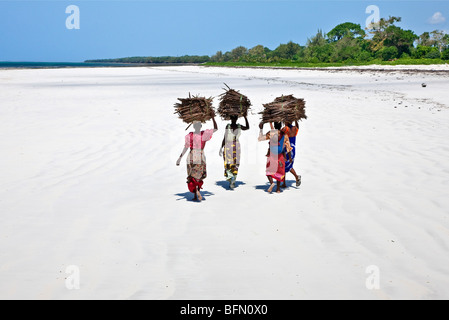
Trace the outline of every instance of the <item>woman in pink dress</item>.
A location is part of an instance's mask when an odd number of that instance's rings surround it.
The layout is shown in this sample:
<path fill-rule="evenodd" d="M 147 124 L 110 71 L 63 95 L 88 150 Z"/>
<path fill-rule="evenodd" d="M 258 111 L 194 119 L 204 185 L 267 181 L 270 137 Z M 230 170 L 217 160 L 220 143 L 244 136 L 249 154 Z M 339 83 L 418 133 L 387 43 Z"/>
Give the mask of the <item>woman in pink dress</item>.
<path fill-rule="evenodd" d="M 280 184 L 285 178 L 285 165 L 286 153 L 290 158 L 292 149 L 289 142 L 288 136 L 281 132 L 281 122 L 275 122 L 274 125 L 270 122 L 271 131 L 263 135 L 263 122 L 261 122 L 259 126 L 260 130 L 258 141 L 269 141 L 269 149 L 267 155 L 266 175 L 269 181 L 270 185 L 267 191 L 271 193 L 277 183 L 277 188 L 276 192 L 280 194 Z M 273 181 L 276 180 L 276 184 Z"/>
<path fill-rule="evenodd" d="M 215 128 L 201 131 L 202 126 L 201 122 L 194 122 L 193 126 L 195 131 L 186 135 L 185 140 L 185 146 L 176 164 L 179 167 L 182 158 L 190 148 L 190 151 L 187 160 L 187 182 L 189 190 L 194 194 L 193 200 L 203 200 L 199 189 L 202 189 L 203 184 L 203 180 L 207 177 L 206 162 L 204 151 L 205 146 L 207 141 L 211 139 L 214 132 L 218 131 L 218 127 L 214 117 L 212 120 Z"/>

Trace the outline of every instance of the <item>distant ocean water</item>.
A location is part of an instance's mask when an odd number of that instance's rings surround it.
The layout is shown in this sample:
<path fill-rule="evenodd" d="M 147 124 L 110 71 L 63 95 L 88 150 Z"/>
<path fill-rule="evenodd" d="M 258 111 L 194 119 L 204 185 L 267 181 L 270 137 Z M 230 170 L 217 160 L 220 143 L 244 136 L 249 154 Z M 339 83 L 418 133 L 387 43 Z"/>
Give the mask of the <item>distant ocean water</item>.
<path fill-rule="evenodd" d="M 134 64 L 112 63 L 95 63 L 73 62 L 4 62 L 0 61 L 0 70 L 5 68 L 9 69 L 32 68 L 72 68 L 95 67 L 124 67 L 143 66 L 140 64 Z"/>

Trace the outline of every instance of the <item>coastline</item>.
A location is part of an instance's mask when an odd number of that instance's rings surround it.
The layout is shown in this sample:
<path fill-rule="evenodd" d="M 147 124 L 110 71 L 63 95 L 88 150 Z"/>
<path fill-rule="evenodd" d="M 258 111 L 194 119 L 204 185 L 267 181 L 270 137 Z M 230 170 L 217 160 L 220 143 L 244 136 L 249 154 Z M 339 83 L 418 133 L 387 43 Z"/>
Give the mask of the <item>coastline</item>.
<path fill-rule="evenodd" d="M 376 72 L 391 73 L 397 72 L 410 73 L 424 73 L 440 75 L 449 75 L 449 64 L 445 64 L 399 65 L 381 65 L 377 64 L 356 66 L 312 67 L 278 66 L 264 66 L 214 65 L 191 63 L 154 63 L 150 64 L 130 63 L 91 63 L 82 62 L 78 63 L 54 62 L 5 62 L 0 62 L 0 70 L 46 69 L 87 68 L 129 68 L 152 67 L 193 67 L 216 68 L 270 70 L 282 70 L 340 72 L 345 72 L 350 71 L 364 73 Z"/>
<path fill-rule="evenodd" d="M 302 67 L 270 66 L 226 66 L 204 65 L 201 67 L 212 68 L 225 68 L 246 69 L 289 70 L 317 71 L 334 72 L 345 72 L 350 71 L 363 73 L 376 72 L 382 72 L 389 73 L 393 72 L 416 73 L 428 73 L 442 75 L 449 75 L 449 64 L 421 65 L 396 65 L 392 66 L 372 64 L 374 65 L 354 66 L 328 67 Z"/>
<path fill-rule="evenodd" d="M 31 69 L 54 69 L 77 68 L 124 68 L 131 67 L 129 68 L 144 67 L 160 67 L 167 66 L 171 67 L 180 66 L 196 66 L 200 64 L 190 64 L 184 63 L 180 64 L 174 63 L 154 63 L 150 64 L 130 63 L 108 63 L 86 62 L 16 62 L 0 61 L 0 70 Z"/>

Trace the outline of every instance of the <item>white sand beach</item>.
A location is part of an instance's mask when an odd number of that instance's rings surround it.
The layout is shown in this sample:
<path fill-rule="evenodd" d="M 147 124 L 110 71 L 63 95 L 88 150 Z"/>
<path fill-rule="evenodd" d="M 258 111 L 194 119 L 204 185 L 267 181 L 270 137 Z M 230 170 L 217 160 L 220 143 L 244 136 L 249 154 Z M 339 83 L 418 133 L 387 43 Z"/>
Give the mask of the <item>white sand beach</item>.
<path fill-rule="evenodd" d="M 345 70 L 286 70 L 202 67 L 163 67 L 0 70 L 0 242 L 0 299 L 449 299 L 449 98 L 447 92 L 449 81 L 449 65 L 423 66 L 352 68 Z M 178 168 L 175 163 L 184 145 L 185 125 L 174 113 L 173 104 L 190 93 L 216 97 L 223 92 L 224 82 L 251 98 L 253 106 L 249 121 L 252 129 L 241 134 L 242 160 L 236 190 L 229 191 L 223 175 L 223 161 L 218 155 L 226 123 L 217 118 L 219 130 L 206 145 L 208 172 L 201 203 L 192 202 L 186 184 L 185 158 Z M 302 177 L 302 186 L 295 188 L 293 175 L 287 176 L 288 189 L 279 194 L 268 194 L 265 172 L 267 142 L 257 142 L 262 105 L 282 94 L 290 94 L 306 99 L 308 120 L 300 122 L 295 169 Z M 368 288 L 366 282 L 375 275 L 366 272 L 371 265 L 379 269 L 379 288 Z M 68 265 L 79 268 L 79 289 L 66 286 L 75 277 Z M 203 126 L 212 129 L 212 122 Z"/>

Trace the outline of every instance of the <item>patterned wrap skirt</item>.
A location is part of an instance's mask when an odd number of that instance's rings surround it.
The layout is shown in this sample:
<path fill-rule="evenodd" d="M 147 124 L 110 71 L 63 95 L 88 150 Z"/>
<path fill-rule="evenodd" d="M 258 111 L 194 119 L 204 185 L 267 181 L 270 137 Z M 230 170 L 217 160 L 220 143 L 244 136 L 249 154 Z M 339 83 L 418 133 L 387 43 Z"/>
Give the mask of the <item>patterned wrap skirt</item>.
<path fill-rule="evenodd" d="M 201 189 L 203 184 L 203 180 L 207 177 L 206 160 L 203 150 L 195 149 L 191 149 L 187 159 L 187 181 L 188 187 L 190 192 L 194 192 L 198 189 Z"/>
<path fill-rule="evenodd" d="M 227 180 L 230 181 L 236 180 L 238 173 L 240 161 L 240 143 L 237 139 L 233 141 L 230 141 L 225 144 L 225 149 L 223 154 L 224 160 L 224 175 Z"/>
<path fill-rule="evenodd" d="M 283 181 L 285 177 L 286 168 L 285 167 L 286 162 L 285 161 L 285 157 L 284 153 L 274 154 L 276 153 L 270 153 L 267 158 L 266 175 L 278 181 Z"/>
<path fill-rule="evenodd" d="M 290 137 L 289 139 L 291 147 L 292 147 L 291 154 L 291 158 L 287 157 L 285 165 L 285 172 L 288 173 L 293 167 L 296 154 L 296 137 Z"/>

